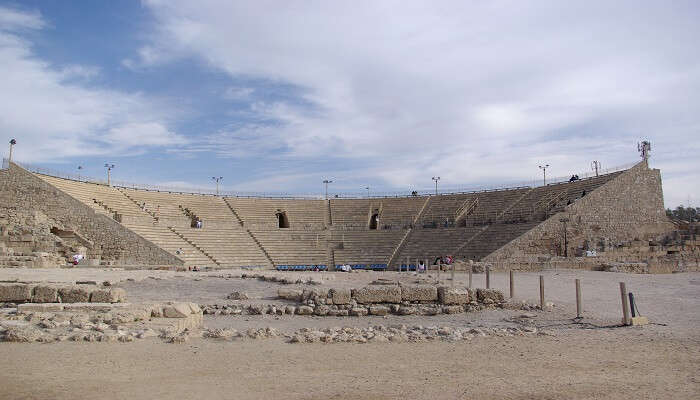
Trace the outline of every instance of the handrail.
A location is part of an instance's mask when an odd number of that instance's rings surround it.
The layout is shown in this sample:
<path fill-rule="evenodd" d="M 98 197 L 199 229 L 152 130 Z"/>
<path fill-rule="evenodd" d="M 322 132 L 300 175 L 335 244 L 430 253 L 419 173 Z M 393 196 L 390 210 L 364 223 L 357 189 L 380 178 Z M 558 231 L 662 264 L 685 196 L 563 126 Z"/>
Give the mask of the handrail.
<path fill-rule="evenodd" d="M 204 195 L 217 196 L 215 189 L 199 187 L 179 187 L 128 182 L 112 180 L 112 187 L 181 194 Z M 533 181 L 491 185 L 446 188 L 438 190 L 438 195 L 470 194 L 528 188 L 544 186 L 540 180 L 531 180 Z M 220 191 L 218 196 L 225 197 L 252 198 L 291 199 L 315 199 L 320 200 L 325 198 L 324 194 L 300 193 L 295 194 L 280 192 Z M 13 163 L 33 173 L 92 184 L 107 185 L 107 182 L 103 179 L 69 173 L 30 164 L 13 161 Z M 385 192 L 376 192 L 370 197 L 366 193 L 348 192 L 335 194 L 333 199 L 386 198 L 397 198 L 416 197 L 409 191 L 387 191 Z M 609 168 L 598 172 L 598 175 L 604 175 L 628 169 L 639 163 L 635 162 Z M 570 176 L 549 178 L 546 186 L 550 186 L 568 183 Z M 435 196 L 435 189 L 424 189 L 415 191 L 416 196 Z M 578 174 L 581 180 L 596 178 L 596 174 L 590 172 Z"/>

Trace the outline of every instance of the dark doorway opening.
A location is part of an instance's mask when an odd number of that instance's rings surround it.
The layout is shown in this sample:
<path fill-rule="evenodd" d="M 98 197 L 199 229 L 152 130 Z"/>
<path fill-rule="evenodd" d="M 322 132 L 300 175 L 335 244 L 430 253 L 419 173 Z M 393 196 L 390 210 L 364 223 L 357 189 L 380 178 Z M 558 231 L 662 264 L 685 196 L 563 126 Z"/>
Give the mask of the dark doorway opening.
<path fill-rule="evenodd" d="M 278 221 L 278 227 L 281 228 L 289 228 L 289 221 L 286 212 L 278 211 L 276 214 Z"/>
<path fill-rule="evenodd" d="M 369 229 L 371 230 L 374 230 L 378 229 L 379 217 L 379 216 L 376 212 L 374 215 L 373 213 L 370 219 L 369 225 Z"/>

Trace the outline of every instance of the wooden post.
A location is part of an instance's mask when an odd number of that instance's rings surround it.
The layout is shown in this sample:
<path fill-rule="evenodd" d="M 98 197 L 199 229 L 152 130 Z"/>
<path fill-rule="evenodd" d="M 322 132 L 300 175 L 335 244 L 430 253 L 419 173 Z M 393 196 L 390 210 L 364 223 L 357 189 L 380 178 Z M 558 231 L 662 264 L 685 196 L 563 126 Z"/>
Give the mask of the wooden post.
<path fill-rule="evenodd" d="M 514 298 L 514 271 L 511 269 L 509 272 L 509 284 L 510 294 L 510 298 Z"/>
<path fill-rule="evenodd" d="M 544 276 L 540 275 L 539 277 L 540 289 L 540 304 L 541 310 L 544 310 L 545 303 L 544 284 Z"/>
<path fill-rule="evenodd" d="M 577 317 L 575 318 L 582 318 L 582 303 L 581 296 L 580 279 L 575 279 L 576 301 L 576 307 Z"/>
<path fill-rule="evenodd" d="M 623 281 L 619 283 L 620 287 L 621 297 L 622 303 L 623 319 L 622 321 L 623 325 L 630 325 L 629 306 L 629 301 L 627 293 L 626 285 Z"/>
<path fill-rule="evenodd" d="M 469 265 L 468 268 L 468 286 L 471 290 L 472 286 L 472 269 L 473 269 L 472 265 Z"/>
<path fill-rule="evenodd" d="M 485 270 L 486 278 L 486 288 L 489 289 L 490 287 L 490 267 L 488 266 L 487 265 Z"/>

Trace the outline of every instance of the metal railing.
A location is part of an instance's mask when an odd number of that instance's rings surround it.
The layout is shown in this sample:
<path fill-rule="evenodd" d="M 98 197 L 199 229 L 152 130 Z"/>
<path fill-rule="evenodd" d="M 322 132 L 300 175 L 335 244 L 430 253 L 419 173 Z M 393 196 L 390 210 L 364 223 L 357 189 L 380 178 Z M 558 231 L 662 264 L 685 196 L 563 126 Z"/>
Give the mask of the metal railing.
<path fill-rule="evenodd" d="M 439 195 L 464 194 L 499 191 L 545 186 L 540 178 L 532 180 L 499 184 L 448 187 L 437 190 Z M 216 190 L 211 188 L 157 185 L 111 180 L 112 187 L 173 193 L 207 195 L 216 196 Z M 418 196 L 435 196 L 435 188 L 429 189 L 374 192 L 369 196 L 363 192 L 340 192 L 334 193 L 331 199 L 386 198 L 402 198 Z M 321 193 L 297 193 L 275 192 L 233 191 L 219 190 L 219 196 L 226 197 L 253 198 L 298 199 L 323 199 L 326 197 Z M 14 163 L 31 172 L 44 175 L 76 181 L 101 185 L 107 185 L 107 181 L 103 179 L 51 169 L 35 165 L 13 161 Z M 604 175 L 625 170 L 635 166 L 639 162 L 634 162 L 598 171 L 598 175 Z M 554 185 L 569 182 L 570 176 L 552 177 L 547 179 L 546 186 Z M 593 178 L 597 175 L 592 172 L 578 174 L 580 180 Z M 3 159 L 3 168 L 6 168 L 7 159 Z"/>

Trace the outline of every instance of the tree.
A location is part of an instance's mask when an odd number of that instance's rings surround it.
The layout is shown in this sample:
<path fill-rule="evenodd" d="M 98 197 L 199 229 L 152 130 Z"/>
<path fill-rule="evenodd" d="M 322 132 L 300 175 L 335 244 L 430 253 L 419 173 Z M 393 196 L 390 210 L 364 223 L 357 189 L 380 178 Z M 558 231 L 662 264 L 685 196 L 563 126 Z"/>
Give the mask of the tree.
<path fill-rule="evenodd" d="M 673 210 L 669 209 L 665 210 L 668 217 L 676 220 L 681 220 L 691 222 L 700 222 L 700 208 L 678 206 Z"/>

